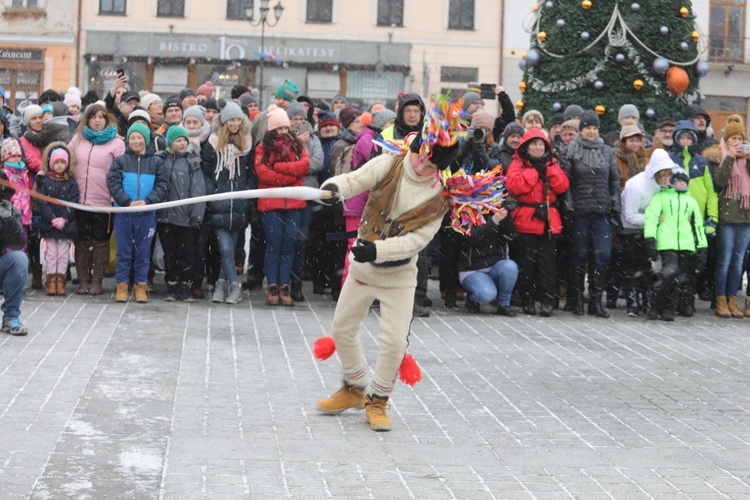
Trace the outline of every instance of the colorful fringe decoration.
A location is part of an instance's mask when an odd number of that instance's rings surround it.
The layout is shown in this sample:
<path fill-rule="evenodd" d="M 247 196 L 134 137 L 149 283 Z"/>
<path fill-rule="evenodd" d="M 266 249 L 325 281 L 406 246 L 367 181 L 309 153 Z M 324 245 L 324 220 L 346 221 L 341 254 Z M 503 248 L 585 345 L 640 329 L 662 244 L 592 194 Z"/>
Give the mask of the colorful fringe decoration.
<path fill-rule="evenodd" d="M 315 358 L 322 361 L 328 359 L 335 353 L 336 347 L 334 339 L 331 337 L 321 337 L 316 340 L 313 345 L 313 353 Z"/>
<path fill-rule="evenodd" d="M 422 141 L 420 151 L 420 158 L 424 159 L 429 156 L 432 147 L 437 146 L 450 147 L 457 143 L 459 134 L 462 130 L 461 120 L 466 114 L 463 110 L 463 101 L 460 99 L 455 101 L 451 100 L 448 94 L 440 95 L 434 103 L 432 108 L 428 108 L 425 115 L 425 122 L 421 134 Z"/>
<path fill-rule="evenodd" d="M 502 171 L 502 166 L 498 165 L 492 170 L 469 175 L 462 169 L 453 174 L 447 169 L 441 172 L 443 185 L 451 203 L 450 225 L 456 231 L 466 235 L 470 235 L 472 226 L 482 226 L 485 222 L 484 215 L 497 212 L 503 207 L 507 194 L 504 183 L 505 178 Z"/>
<path fill-rule="evenodd" d="M 422 375 L 421 370 L 411 354 L 406 353 L 400 366 L 399 373 L 399 377 L 401 381 L 410 386 L 414 386 L 418 382 L 422 381 Z"/>
<path fill-rule="evenodd" d="M 411 140 L 417 134 L 415 133 L 407 135 L 404 139 L 397 140 L 393 139 L 386 140 L 384 139 L 372 139 L 373 144 L 374 144 L 381 148 L 382 153 L 392 154 L 397 156 L 406 154 L 409 150 Z"/>

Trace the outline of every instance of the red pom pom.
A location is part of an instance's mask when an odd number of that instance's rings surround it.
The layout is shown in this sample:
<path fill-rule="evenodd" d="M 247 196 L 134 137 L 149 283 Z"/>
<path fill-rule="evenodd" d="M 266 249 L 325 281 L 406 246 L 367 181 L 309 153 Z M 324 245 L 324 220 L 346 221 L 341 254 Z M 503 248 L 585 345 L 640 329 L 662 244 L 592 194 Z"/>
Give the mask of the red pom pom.
<path fill-rule="evenodd" d="M 418 382 L 422 381 L 422 375 L 421 370 L 411 354 L 405 354 L 400 367 L 399 373 L 399 377 L 401 381 L 410 386 L 414 386 Z"/>
<path fill-rule="evenodd" d="M 313 345 L 313 353 L 315 358 L 319 360 L 325 360 L 332 356 L 336 349 L 335 340 L 331 337 L 321 337 L 316 340 Z"/>

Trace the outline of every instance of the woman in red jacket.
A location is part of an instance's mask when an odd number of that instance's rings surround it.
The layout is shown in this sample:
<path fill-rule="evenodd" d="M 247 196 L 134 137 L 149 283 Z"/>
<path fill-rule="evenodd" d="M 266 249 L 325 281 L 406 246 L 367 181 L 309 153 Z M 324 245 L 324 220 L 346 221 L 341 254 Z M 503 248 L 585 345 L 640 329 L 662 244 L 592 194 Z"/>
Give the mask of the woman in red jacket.
<path fill-rule="evenodd" d="M 287 198 L 260 198 L 258 202 L 258 210 L 261 214 L 266 238 L 264 265 L 268 285 L 267 298 L 267 305 L 294 306 L 289 287 L 295 244 L 295 240 L 306 201 Z M 255 157 L 255 166 L 258 177 L 259 188 L 303 186 L 305 175 L 309 169 L 309 157 L 302 143 L 294 136 L 290 134 L 288 113 L 272 104 L 268 109 L 268 127 L 262 141 L 257 147 Z"/>
<path fill-rule="evenodd" d="M 568 178 L 552 155 L 552 148 L 544 133 L 537 129 L 529 129 L 524 135 L 506 175 L 506 187 L 509 193 L 518 200 L 518 206 L 512 213 L 518 235 L 518 255 L 522 256 L 519 263 L 519 293 L 523 302 L 523 312 L 527 314 L 536 314 L 535 300 L 541 300 L 540 316 L 551 316 L 556 295 L 556 237 L 562 232 L 562 220 L 557 204 L 558 196 L 566 192 L 569 186 Z"/>

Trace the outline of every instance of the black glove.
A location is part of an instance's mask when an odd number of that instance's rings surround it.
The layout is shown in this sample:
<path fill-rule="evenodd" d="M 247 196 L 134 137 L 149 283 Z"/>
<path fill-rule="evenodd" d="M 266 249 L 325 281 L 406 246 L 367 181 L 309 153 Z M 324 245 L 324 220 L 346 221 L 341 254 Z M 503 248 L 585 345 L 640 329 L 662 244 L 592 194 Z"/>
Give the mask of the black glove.
<path fill-rule="evenodd" d="M 544 176 L 546 175 L 547 167 L 547 162 L 542 159 L 536 159 L 531 161 L 531 163 L 534 169 L 538 172 L 540 176 Z"/>
<path fill-rule="evenodd" d="M 701 248 L 696 251 L 695 257 L 695 270 L 696 274 L 702 272 L 705 267 L 707 263 L 708 253 L 707 248 Z"/>
<path fill-rule="evenodd" d="M 333 195 L 329 198 L 321 198 L 321 203 L 328 205 L 333 205 L 338 202 L 340 198 L 338 194 L 338 187 L 334 184 L 330 183 L 322 187 L 321 186 L 321 191 L 329 191 Z"/>
<path fill-rule="evenodd" d="M 655 238 L 645 238 L 645 242 L 647 250 L 648 259 L 652 261 L 657 261 L 659 258 L 659 254 L 657 249 L 656 242 Z"/>
<path fill-rule="evenodd" d="M 358 239 L 358 245 L 352 246 L 351 251 L 354 257 L 354 260 L 362 263 L 375 261 L 377 256 L 377 252 L 376 247 L 374 243 L 366 240 Z"/>
<path fill-rule="evenodd" d="M 13 207 L 10 201 L 6 200 L 0 200 L 0 218 L 7 219 L 13 217 L 12 210 Z"/>

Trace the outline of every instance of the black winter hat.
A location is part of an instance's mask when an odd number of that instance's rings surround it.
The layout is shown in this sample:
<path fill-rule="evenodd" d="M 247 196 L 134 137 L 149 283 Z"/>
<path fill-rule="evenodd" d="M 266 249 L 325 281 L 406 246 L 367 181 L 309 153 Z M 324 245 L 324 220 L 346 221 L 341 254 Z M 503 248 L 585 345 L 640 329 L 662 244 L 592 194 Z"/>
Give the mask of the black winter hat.
<path fill-rule="evenodd" d="M 246 93 L 250 92 L 250 89 L 246 86 L 238 84 L 233 87 L 230 95 L 232 100 L 233 99 L 237 99 L 242 95 Z"/>
<path fill-rule="evenodd" d="M 563 113 L 558 112 L 558 113 L 553 114 L 549 122 L 549 126 L 551 127 L 555 125 L 562 125 L 563 122 L 564 124 L 565 119 Z"/>
<path fill-rule="evenodd" d="M 204 100 L 201 104 L 206 110 L 211 109 L 217 111 L 219 111 L 218 105 L 216 100 L 212 98 Z"/>
<path fill-rule="evenodd" d="M 598 115 L 594 111 L 590 110 L 585 110 L 581 116 L 579 126 L 579 130 L 583 130 L 585 128 L 589 126 L 593 126 L 599 129 L 600 125 L 600 121 Z"/>
<path fill-rule="evenodd" d="M 686 172 L 682 170 L 678 170 L 673 173 L 670 178 L 669 182 L 669 186 L 681 192 L 685 192 L 689 190 L 689 178 Z M 678 182 L 684 182 L 686 186 L 677 187 L 675 184 Z"/>
<path fill-rule="evenodd" d="M 37 101 L 40 106 L 46 103 L 51 102 L 62 102 L 63 100 L 62 96 L 56 91 L 51 89 L 47 89 L 41 93 Z"/>
<path fill-rule="evenodd" d="M 178 96 L 172 96 L 168 97 L 164 102 L 164 104 L 163 109 L 165 113 L 169 108 L 173 107 L 177 107 L 181 110 L 183 110 L 183 108 L 181 102 L 181 98 L 180 100 Z"/>

